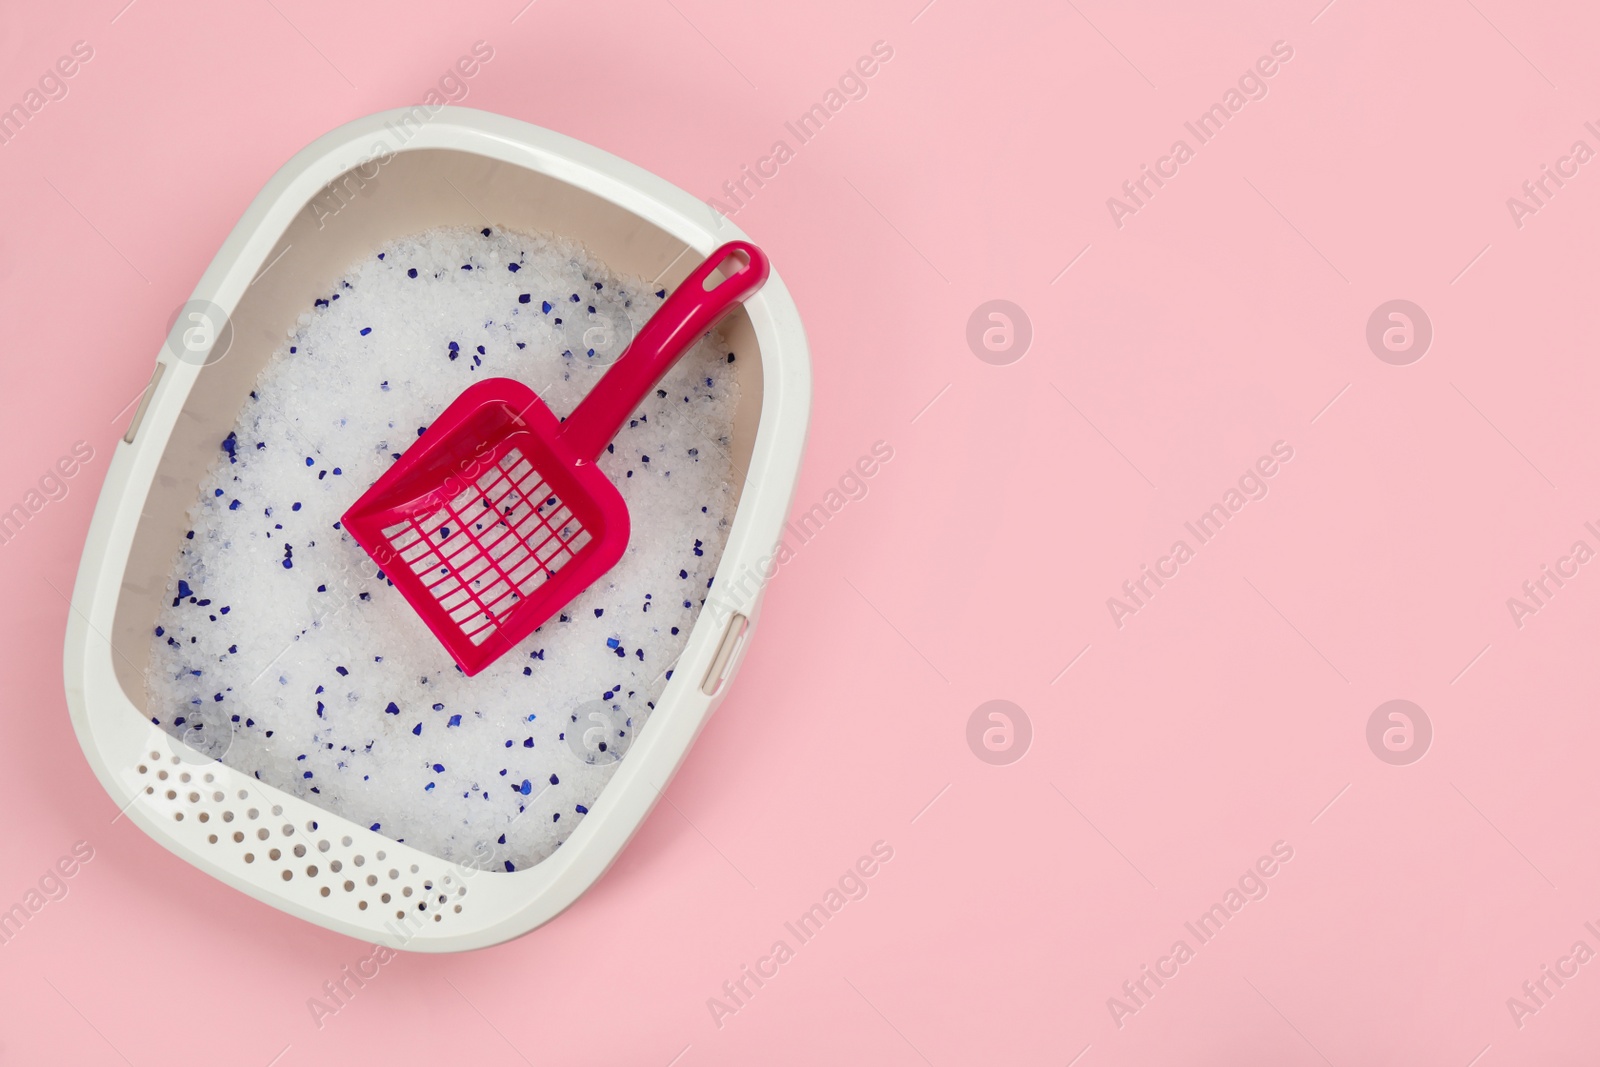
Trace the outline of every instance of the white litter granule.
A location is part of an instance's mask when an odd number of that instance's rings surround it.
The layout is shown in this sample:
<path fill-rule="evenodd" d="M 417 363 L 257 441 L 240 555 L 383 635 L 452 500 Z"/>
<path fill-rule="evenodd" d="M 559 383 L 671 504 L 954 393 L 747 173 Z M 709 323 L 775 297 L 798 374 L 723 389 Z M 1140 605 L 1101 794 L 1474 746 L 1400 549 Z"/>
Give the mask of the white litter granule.
<path fill-rule="evenodd" d="M 393 242 L 359 264 L 301 318 L 264 370 L 201 486 L 154 638 L 148 692 L 151 721 L 239 770 L 435 856 L 497 870 L 522 869 L 548 856 L 587 813 L 659 698 L 707 593 L 734 511 L 729 443 L 737 395 L 732 353 L 711 336 L 675 366 L 619 433 L 599 464 L 627 501 L 633 534 L 622 561 L 526 641 L 475 677 L 467 678 L 340 523 L 341 516 L 467 385 L 494 375 L 519 379 L 564 417 L 599 379 L 628 336 L 620 324 L 642 325 L 666 295 L 658 285 L 616 276 L 571 241 L 487 229 L 440 229 Z"/>

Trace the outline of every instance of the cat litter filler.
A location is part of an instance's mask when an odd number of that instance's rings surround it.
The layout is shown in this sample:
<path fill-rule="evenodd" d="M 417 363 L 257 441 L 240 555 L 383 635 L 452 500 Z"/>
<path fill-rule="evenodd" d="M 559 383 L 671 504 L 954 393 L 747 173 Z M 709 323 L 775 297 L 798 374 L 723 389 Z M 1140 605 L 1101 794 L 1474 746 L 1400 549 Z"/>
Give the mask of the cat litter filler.
<path fill-rule="evenodd" d="M 216 760 L 217 733 L 178 730 L 148 698 L 150 675 L 161 668 L 150 636 L 173 605 L 173 553 L 189 528 L 197 492 L 275 352 L 351 265 L 416 234 L 489 230 L 570 238 L 619 276 L 659 280 L 664 295 L 713 249 L 743 234 L 687 193 L 602 151 L 521 122 L 468 109 L 444 108 L 396 150 L 392 128 L 400 112 L 378 114 L 337 129 L 295 156 L 257 197 L 183 307 L 111 466 L 92 522 L 73 597 L 65 651 L 66 692 L 73 723 L 90 764 L 119 809 L 165 847 L 207 872 L 275 907 L 351 936 L 413 950 L 443 952 L 486 946 L 523 934 L 558 914 L 604 873 L 658 799 L 738 667 L 759 607 L 761 565 L 777 543 L 796 480 L 809 410 L 809 360 L 797 310 L 777 274 L 720 326 L 721 337 L 739 359 L 720 372 L 736 376 L 731 430 L 710 445 L 724 450 L 735 502 L 714 579 L 718 594 L 696 613 L 653 710 L 591 807 L 557 849 L 513 871 L 493 853 L 469 856 L 332 812 L 313 794 L 289 792 Z M 394 588 L 384 588 L 392 609 L 407 610 Z M 443 385 L 441 408 L 458 389 Z"/>

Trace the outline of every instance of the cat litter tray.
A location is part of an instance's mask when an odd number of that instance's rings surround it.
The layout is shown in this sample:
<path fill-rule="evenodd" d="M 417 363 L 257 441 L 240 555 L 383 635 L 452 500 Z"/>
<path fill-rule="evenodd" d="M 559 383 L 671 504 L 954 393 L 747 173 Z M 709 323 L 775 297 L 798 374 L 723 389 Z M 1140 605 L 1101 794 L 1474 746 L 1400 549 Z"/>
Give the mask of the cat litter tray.
<path fill-rule="evenodd" d="M 302 311 L 355 261 L 389 240 L 443 226 L 495 225 L 577 239 L 612 269 L 674 286 L 715 247 L 745 235 L 688 193 L 603 151 L 535 126 L 469 108 L 383 112 L 340 127 L 297 154 L 260 192 L 202 277 L 157 358 L 154 374 L 114 456 L 91 523 L 73 595 L 64 655 L 66 694 L 73 725 L 90 765 L 118 808 L 165 848 L 222 881 L 288 913 L 363 940 L 416 951 L 447 952 L 491 945 L 524 934 L 560 913 L 600 877 L 649 813 L 727 688 L 753 631 L 767 568 L 792 499 L 809 416 L 810 362 L 797 308 L 777 274 L 720 328 L 737 360 L 739 398 L 729 445 L 738 501 L 713 588 L 659 701 L 590 812 L 553 855 L 512 873 L 491 864 L 455 864 L 385 836 L 225 765 L 152 724 L 145 703 L 151 634 L 200 480 L 267 361 Z"/>

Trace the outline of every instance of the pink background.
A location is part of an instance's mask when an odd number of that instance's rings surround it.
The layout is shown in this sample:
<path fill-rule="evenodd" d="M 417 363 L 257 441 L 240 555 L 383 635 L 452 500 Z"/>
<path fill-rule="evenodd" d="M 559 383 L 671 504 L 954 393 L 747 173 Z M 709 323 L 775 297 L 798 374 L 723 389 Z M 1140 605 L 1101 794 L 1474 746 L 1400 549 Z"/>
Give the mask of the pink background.
<path fill-rule="evenodd" d="M 1600 520 L 1592 317 L 1600 163 L 1590 163 L 1519 229 L 1505 202 L 1600 120 L 1595 15 L 1584 5 L 1455 0 L 1130 5 L 831 0 L 798 8 L 714 0 L 465 0 L 444 4 L 98 2 L 13 6 L 0 26 L 0 104 L 12 103 L 79 39 L 95 55 L 0 153 L 5 386 L 0 392 L 0 510 L 82 438 L 97 456 L 0 554 L 6 583 L 0 906 L 10 906 L 79 839 L 96 855 L 0 954 L 0 1063 L 116 1064 L 420 1062 L 654 1064 L 1570 1064 L 1593 1052 L 1600 1010 L 1600 962 L 1591 962 L 1519 1027 L 1506 1002 L 1600 923 L 1595 767 L 1600 566 L 1588 565 L 1519 629 L 1505 603 Z M 172 315 L 250 199 L 282 161 L 337 123 L 412 102 L 480 38 L 496 50 L 463 102 L 567 132 L 707 197 L 757 159 L 879 39 L 895 56 L 735 219 L 770 252 L 801 306 L 815 356 L 815 415 L 796 510 L 811 505 L 880 438 L 896 456 L 775 580 L 744 671 L 661 805 L 612 872 L 563 917 L 520 941 L 466 956 L 398 958 L 319 1030 L 305 1001 L 371 949 L 255 903 L 175 860 L 116 814 L 79 755 L 61 696 L 60 647 L 77 560 L 100 480 Z M 1106 602 L 1279 439 L 1295 450 L 1269 486 L 1119 630 Z M 1158 155 L 1280 39 L 1295 53 L 1253 101 L 1119 229 L 1105 202 Z M 706 1004 L 879 839 L 895 858 L 720 1029 Z M 1424 359 L 1394 367 L 1367 348 L 1368 315 L 1397 297 L 1425 308 L 1436 334 Z M 1422 706 L 1435 732 L 1425 759 L 1395 767 L 1367 747 L 1367 717 L 1397 697 Z M 968 716 L 991 698 L 1019 704 L 1034 730 L 1025 759 L 994 767 L 967 747 Z M 1021 305 L 1035 334 L 1021 361 L 996 367 L 968 349 L 967 318 L 991 298 Z M 1209 945 L 1184 930 L 1279 840 L 1295 854 Z M 1196 955 L 1119 1029 L 1106 1002 L 1182 937 Z"/>

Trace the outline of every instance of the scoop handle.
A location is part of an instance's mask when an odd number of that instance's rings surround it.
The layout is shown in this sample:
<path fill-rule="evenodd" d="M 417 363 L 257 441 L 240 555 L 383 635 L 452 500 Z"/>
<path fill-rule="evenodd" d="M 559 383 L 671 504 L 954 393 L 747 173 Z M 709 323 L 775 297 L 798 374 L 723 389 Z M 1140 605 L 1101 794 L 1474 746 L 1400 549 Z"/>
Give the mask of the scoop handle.
<path fill-rule="evenodd" d="M 672 365 L 708 331 L 763 285 L 770 273 L 770 262 L 760 249 L 746 241 L 732 241 L 721 246 L 683 280 L 633 338 L 616 363 L 604 375 L 561 426 L 558 436 L 576 458 L 596 461 L 631 414 Z M 707 289 L 707 282 L 724 263 L 732 270 L 728 277 Z M 740 269 L 731 269 L 743 259 Z"/>

